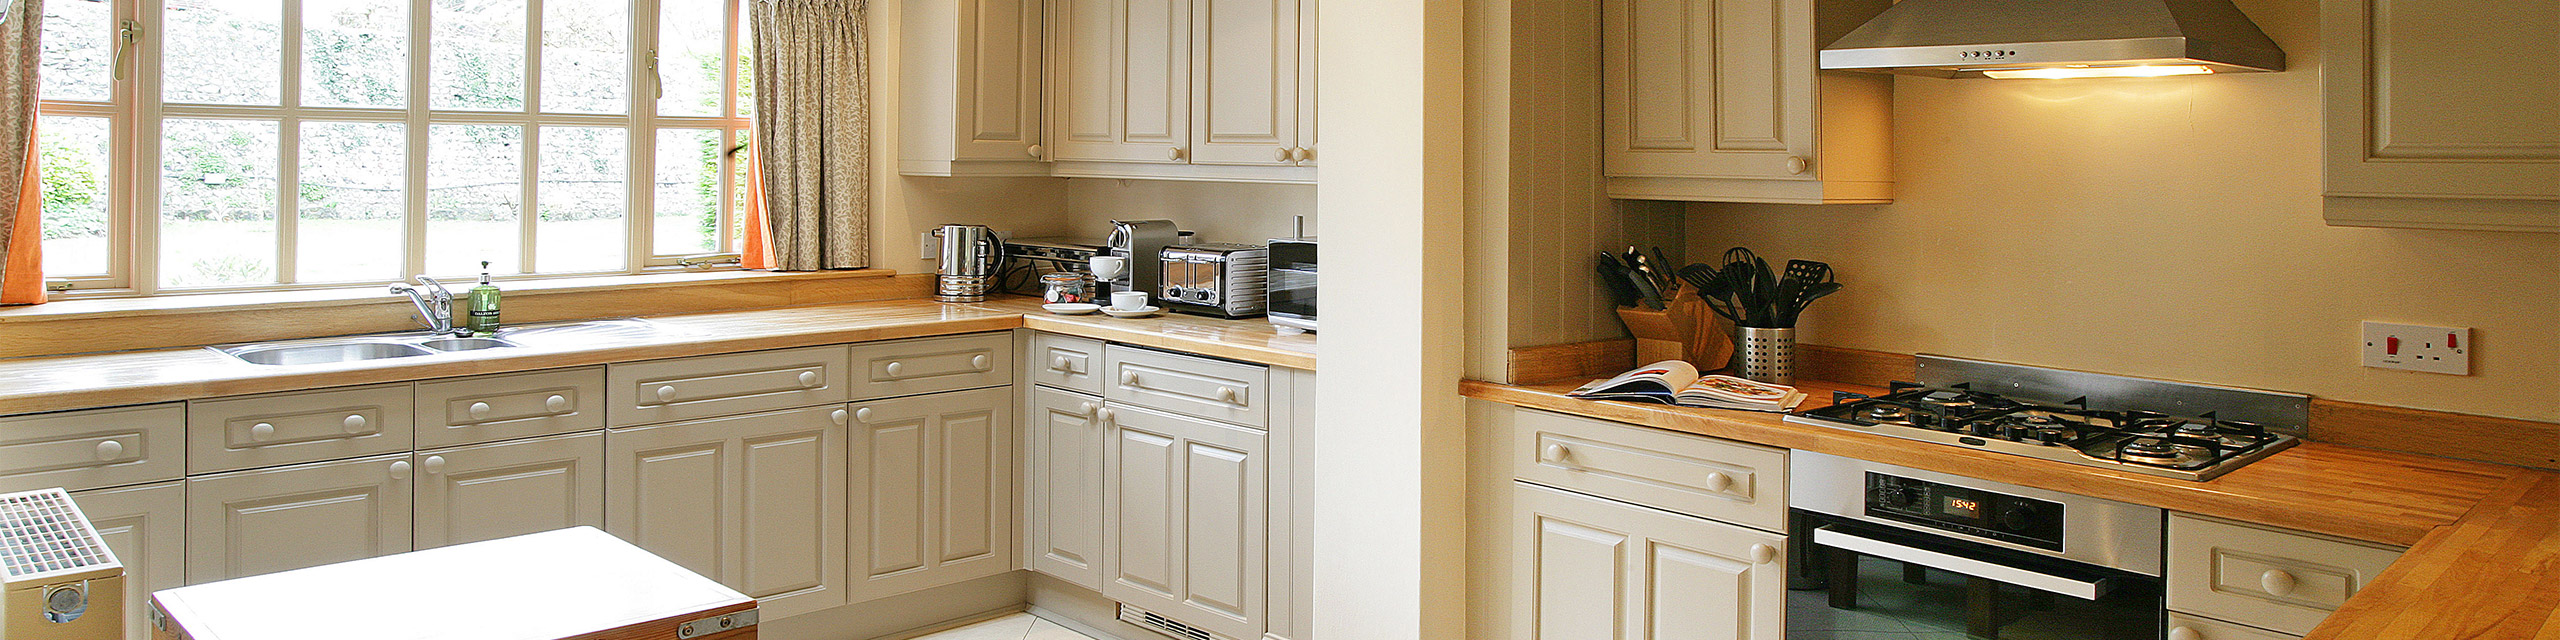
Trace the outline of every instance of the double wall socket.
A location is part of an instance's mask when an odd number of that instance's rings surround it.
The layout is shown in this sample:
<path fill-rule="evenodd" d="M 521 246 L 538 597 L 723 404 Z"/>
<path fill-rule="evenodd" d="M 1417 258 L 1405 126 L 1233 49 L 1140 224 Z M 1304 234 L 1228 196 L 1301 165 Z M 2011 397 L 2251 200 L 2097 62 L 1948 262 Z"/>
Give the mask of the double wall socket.
<path fill-rule="evenodd" d="M 2367 321 L 2363 323 L 2362 363 L 2367 367 L 2408 370 L 2455 375 L 2469 375 L 2472 347 L 2471 330 L 2467 327 L 2444 327 L 2398 324 Z"/>

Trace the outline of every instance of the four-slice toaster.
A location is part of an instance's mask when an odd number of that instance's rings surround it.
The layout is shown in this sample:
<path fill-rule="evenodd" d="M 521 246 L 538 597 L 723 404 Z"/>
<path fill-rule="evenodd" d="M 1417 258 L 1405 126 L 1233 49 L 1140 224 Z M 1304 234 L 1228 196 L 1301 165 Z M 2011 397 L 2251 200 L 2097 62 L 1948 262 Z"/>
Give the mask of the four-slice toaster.
<path fill-rule="evenodd" d="M 1161 250 L 1160 289 L 1156 292 L 1158 300 L 1171 310 L 1226 318 L 1255 317 L 1265 313 L 1267 271 L 1270 250 L 1262 245 L 1231 243 L 1170 244 Z"/>

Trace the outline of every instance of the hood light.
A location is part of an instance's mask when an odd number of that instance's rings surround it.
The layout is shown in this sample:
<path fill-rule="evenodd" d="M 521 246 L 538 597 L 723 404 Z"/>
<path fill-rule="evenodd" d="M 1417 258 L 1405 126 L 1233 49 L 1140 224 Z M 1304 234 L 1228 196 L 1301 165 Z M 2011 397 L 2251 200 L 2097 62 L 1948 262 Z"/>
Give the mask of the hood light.
<path fill-rule="evenodd" d="M 2134 66 L 2094 67 L 2075 67 L 1986 70 L 1982 72 L 1985 76 L 1996 79 L 2060 79 L 2114 77 L 2155 77 L 2206 74 L 2212 73 L 2211 69 L 2202 65 L 2138 65 Z"/>

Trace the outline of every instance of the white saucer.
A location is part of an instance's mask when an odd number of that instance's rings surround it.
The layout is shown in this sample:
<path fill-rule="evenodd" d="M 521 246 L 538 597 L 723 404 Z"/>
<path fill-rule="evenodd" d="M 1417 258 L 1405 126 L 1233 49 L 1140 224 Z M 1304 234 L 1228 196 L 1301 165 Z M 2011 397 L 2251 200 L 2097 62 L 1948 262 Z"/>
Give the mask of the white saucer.
<path fill-rule="evenodd" d="M 1157 306 L 1147 306 L 1137 309 L 1124 309 L 1109 307 L 1100 307 L 1101 312 L 1116 318 L 1141 318 L 1155 315 L 1163 310 Z"/>
<path fill-rule="evenodd" d="M 1079 315 L 1090 314 L 1102 309 L 1100 305 L 1089 303 L 1049 303 L 1042 305 L 1043 309 L 1052 313 L 1064 315 Z"/>

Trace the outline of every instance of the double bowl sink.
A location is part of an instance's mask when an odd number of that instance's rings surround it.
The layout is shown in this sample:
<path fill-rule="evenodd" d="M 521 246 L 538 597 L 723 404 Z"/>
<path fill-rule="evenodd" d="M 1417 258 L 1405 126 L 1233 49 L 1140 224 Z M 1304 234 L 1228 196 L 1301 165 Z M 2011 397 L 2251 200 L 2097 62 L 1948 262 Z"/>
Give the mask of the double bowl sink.
<path fill-rule="evenodd" d="M 249 364 L 280 366 L 326 364 L 426 356 L 456 352 L 531 347 L 605 346 L 644 340 L 675 334 L 665 327 L 641 319 L 620 319 L 505 328 L 492 337 L 466 337 L 447 334 L 419 333 L 355 336 L 207 347 Z"/>

